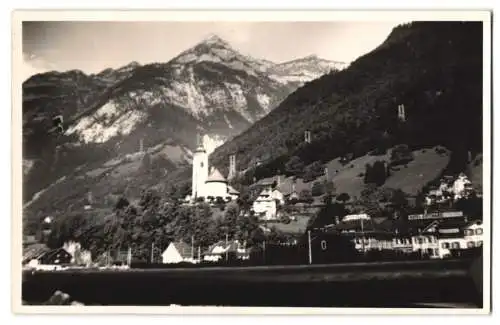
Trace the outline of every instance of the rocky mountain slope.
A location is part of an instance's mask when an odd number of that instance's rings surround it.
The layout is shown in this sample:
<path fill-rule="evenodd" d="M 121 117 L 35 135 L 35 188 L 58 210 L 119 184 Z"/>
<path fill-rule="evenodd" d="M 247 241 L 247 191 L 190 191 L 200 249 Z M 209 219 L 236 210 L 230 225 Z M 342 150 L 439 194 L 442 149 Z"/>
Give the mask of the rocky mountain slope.
<path fill-rule="evenodd" d="M 197 134 L 205 134 L 204 142 L 213 149 L 244 130 L 273 109 L 289 94 L 302 85 L 324 74 L 344 68 L 344 64 L 311 57 L 279 64 L 246 56 L 240 53 L 219 37 L 212 35 L 167 62 L 143 65 L 133 62 L 118 69 L 107 69 L 97 74 L 87 75 L 80 71 L 50 72 L 33 76 L 23 83 L 23 136 L 24 198 L 25 203 L 33 199 L 34 194 L 47 188 L 63 177 L 68 184 L 85 174 L 112 162 L 133 160 L 141 150 L 158 158 L 153 164 L 164 174 L 169 173 L 179 167 L 189 164 L 191 151 L 196 142 Z M 59 114 L 63 115 L 67 128 L 63 135 L 48 134 L 52 117 Z M 88 180 L 72 184 L 76 186 L 91 187 L 92 181 Z M 116 185 L 118 191 L 122 185 Z M 48 189 L 44 195 L 50 195 Z M 109 179 L 109 186 L 114 183 Z"/>

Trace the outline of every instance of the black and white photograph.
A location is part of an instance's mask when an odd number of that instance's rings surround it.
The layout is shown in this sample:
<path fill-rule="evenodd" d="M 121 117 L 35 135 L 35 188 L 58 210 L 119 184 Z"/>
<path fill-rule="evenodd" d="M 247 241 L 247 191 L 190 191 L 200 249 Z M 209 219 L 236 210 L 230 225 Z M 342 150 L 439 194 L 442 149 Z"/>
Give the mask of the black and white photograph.
<path fill-rule="evenodd" d="M 160 313 L 215 313 L 227 310 L 260 313 L 349 313 L 364 312 L 486 314 L 490 312 L 491 254 L 491 13 L 487 11 L 355 11 L 260 11 L 153 11 L 15 11 L 13 18 L 13 124 L 18 134 L 13 140 L 13 304 L 16 313 L 66 313 L 153 310 Z"/>

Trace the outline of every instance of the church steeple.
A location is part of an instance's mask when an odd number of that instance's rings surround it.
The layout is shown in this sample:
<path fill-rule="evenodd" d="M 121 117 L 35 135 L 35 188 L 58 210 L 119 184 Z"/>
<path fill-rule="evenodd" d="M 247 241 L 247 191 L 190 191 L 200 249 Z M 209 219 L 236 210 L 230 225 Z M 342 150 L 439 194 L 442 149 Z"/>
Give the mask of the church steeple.
<path fill-rule="evenodd" d="M 197 133 L 196 143 L 197 147 L 193 155 L 192 186 L 192 196 L 194 199 L 205 196 L 204 189 L 206 181 L 208 177 L 208 156 L 203 144 L 202 138 Z"/>
<path fill-rule="evenodd" d="M 196 152 L 206 152 L 206 151 L 203 144 L 203 140 L 202 136 L 198 133 L 196 139 Z"/>

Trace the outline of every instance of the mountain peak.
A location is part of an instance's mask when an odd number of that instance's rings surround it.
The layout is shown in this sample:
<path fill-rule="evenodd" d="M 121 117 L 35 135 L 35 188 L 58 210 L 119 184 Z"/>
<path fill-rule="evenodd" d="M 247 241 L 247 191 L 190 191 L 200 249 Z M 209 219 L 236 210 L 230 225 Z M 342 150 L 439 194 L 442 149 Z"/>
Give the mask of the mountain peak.
<path fill-rule="evenodd" d="M 210 34 L 206 37 L 205 37 L 201 43 L 207 45 L 221 45 L 225 47 L 230 47 L 229 43 L 217 35 L 215 34 Z"/>

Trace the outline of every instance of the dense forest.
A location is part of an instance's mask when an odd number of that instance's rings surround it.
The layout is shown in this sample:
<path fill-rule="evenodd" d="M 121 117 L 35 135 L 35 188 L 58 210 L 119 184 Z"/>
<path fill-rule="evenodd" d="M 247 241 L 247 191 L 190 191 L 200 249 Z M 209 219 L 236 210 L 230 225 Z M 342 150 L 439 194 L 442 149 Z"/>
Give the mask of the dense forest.
<path fill-rule="evenodd" d="M 236 153 L 239 170 L 254 166 L 255 161 L 262 162 L 252 175 L 258 179 L 283 172 L 291 158 L 298 157 L 307 165 L 316 162 L 326 162 L 337 157 L 358 157 L 375 150 L 380 152 L 395 145 L 404 144 L 413 149 L 442 145 L 453 151 L 449 172 L 464 171 L 468 150 L 475 154 L 482 151 L 482 24 L 478 22 L 416 22 L 396 27 L 384 43 L 371 52 L 359 58 L 346 69 L 338 73 L 326 75 L 307 84 L 290 95 L 274 110 L 243 133 L 219 148 L 211 156 L 211 161 L 222 170 L 227 171 L 229 154 Z M 398 105 L 404 105 L 405 119 L 398 118 Z M 311 131 L 311 143 L 304 143 L 304 131 Z"/>

